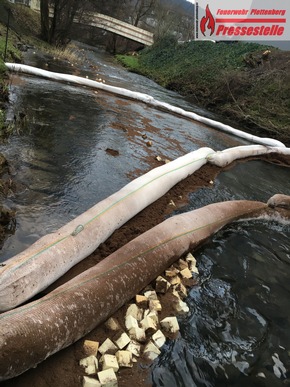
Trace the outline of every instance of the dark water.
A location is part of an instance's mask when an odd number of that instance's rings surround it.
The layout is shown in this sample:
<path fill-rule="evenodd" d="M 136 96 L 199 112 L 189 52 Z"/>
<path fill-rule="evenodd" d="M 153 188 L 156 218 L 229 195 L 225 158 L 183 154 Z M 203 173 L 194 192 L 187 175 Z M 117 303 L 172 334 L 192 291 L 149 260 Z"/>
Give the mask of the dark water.
<path fill-rule="evenodd" d="M 150 160 L 158 155 L 172 159 L 203 146 L 209 146 L 217 150 L 247 143 L 246 142 L 191 121 L 156 110 L 137 102 L 121 99 L 113 95 L 33 77 L 13 75 L 12 80 L 10 118 L 22 111 L 26 116 L 26 129 L 13 136 L 0 149 L 7 158 L 19 188 L 17 194 L 8 198 L 6 204 L 17 211 L 17 230 L 6 242 L 1 252 L 0 262 L 19 252 L 43 235 L 58 228 L 150 168 Z M 190 310 L 189 316 L 180 318 L 181 331 L 178 339 L 166 344 L 159 359 L 154 363 L 152 376 L 155 386 L 228 386 L 259 385 L 274 386 L 287 384 L 289 361 L 289 242 L 290 226 L 272 222 L 257 221 L 246 223 L 237 223 L 224 229 L 195 254 L 200 272 L 200 285 L 192 289 L 187 300 Z M 222 200 L 244 199 L 265 201 L 276 192 L 290 195 L 289 169 L 259 161 L 238 164 L 232 169 L 219 175 L 212 187 L 191 194 L 190 203 L 182 212 Z M 106 83 L 153 95 L 157 99 L 203 114 L 203 112 L 176 94 L 167 91 L 143 77 L 126 72 L 104 53 L 85 47 L 83 68 L 80 75 L 106 79 Z M 55 71 L 69 72 L 72 68 L 29 52 L 26 63 Z M 147 146 L 142 134 L 152 141 L 152 147 Z M 90 66 L 93 61 L 98 66 L 94 73 Z M 119 152 L 113 157 L 108 148 Z M 261 372 L 266 378 L 256 376 Z M 278 365 L 274 370 L 274 359 Z"/>
<path fill-rule="evenodd" d="M 257 220 L 238 222 L 227 226 L 213 237 L 205 246 L 194 252 L 200 274 L 200 284 L 192 289 L 186 301 L 190 309 L 189 315 L 179 318 L 181 329 L 179 338 L 173 342 L 168 342 L 153 368 L 153 385 L 157 387 L 216 386 L 279 386 L 290 385 L 290 333 L 289 329 L 290 285 L 290 222 L 279 218 L 279 221 Z M 190 204 L 175 213 L 192 210 L 219 201 L 244 199 L 266 201 L 275 194 L 281 192 L 290 195 L 289 168 L 273 165 L 258 160 L 238 164 L 231 170 L 221 173 L 210 188 L 204 188 L 190 195 Z"/>
<path fill-rule="evenodd" d="M 237 164 L 235 167 L 219 175 L 211 188 L 204 188 L 190 195 L 190 204 L 186 209 L 195 209 L 211 203 L 228 200 L 254 200 L 267 202 L 270 197 L 278 193 L 282 193 L 286 195 L 290 195 L 290 168 L 288 168 L 260 161 L 248 161 L 250 162 Z"/>
<path fill-rule="evenodd" d="M 197 260 L 200 273 L 200 284 L 192 289 L 186 301 L 190 308 L 189 314 L 180 320 L 181 329 L 179 338 L 173 342 L 168 342 L 153 369 L 153 385 L 170 387 L 179 386 L 275 386 L 290 385 L 290 355 L 289 306 L 290 284 L 289 280 L 290 258 L 289 240 L 290 234 L 290 224 L 286 225 L 272 221 L 255 220 L 251 222 L 240 222 L 232 224 L 221 231 L 205 246 L 194 253 Z"/>

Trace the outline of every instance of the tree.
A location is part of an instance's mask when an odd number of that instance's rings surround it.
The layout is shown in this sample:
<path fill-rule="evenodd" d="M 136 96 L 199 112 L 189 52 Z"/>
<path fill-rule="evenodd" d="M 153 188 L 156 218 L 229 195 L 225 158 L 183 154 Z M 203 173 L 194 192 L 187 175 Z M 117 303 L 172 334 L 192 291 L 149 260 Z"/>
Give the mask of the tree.
<path fill-rule="evenodd" d="M 189 40 L 193 38 L 194 34 L 194 24 L 193 5 L 187 2 L 181 1 L 167 1 L 158 0 L 154 10 L 154 30 L 155 40 L 161 39 L 165 36 L 170 34 L 175 36 L 179 40 Z M 184 7 L 184 3 L 190 4 L 190 9 L 188 6 Z"/>
<path fill-rule="evenodd" d="M 49 41 L 49 7 L 48 0 L 41 0 L 40 3 L 41 24 L 41 36 L 43 40 L 48 41 Z"/>
<path fill-rule="evenodd" d="M 128 8 L 126 8 L 130 10 L 130 16 L 131 22 L 134 26 L 138 26 L 140 21 L 145 21 L 146 17 L 151 16 L 155 6 L 157 2 L 157 0 L 128 0 Z"/>
<path fill-rule="evenodd" d="M 74 19 L 77 13 L 86 3 L 86 1 L 80 2 L 77 0 L 40 0 L 41 22 L 41 34 L 43 39 L 49 43 L 58 46 L 64 46 L 68 43 L 69 39 L 69 34 L 71 30 Z"/>

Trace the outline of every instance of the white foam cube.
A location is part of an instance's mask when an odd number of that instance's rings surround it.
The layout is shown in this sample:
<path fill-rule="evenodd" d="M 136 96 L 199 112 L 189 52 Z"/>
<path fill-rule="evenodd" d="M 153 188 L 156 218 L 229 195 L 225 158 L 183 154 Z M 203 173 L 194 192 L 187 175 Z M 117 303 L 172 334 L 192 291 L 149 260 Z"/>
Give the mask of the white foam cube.
<path fill-rule="evenodd" d="M 186 268 L 181 271 L 180 272 L 180 273 L 183 278 L 187 278 L 188 279 L 192 278 L 192 273 L 189 268 Z"/>
<path fill-rule="evenodd" d="M 144 314 L 144 318 L 147 317 L 151 318 L 157 325 L 159 321 L 158 312 L 155 310 L 146 310 Z"/>
<path fill-rule="evenodd" d="M 175 285 L 181 283 L 181 280 L 179 276 L 177 275 L 170 278 L 170 283 L 171 285 Z"/>
<path fill-rule="evenodd" d="M 150 311 L 153 310 L 158 311 L 156 312 L 161 312 L 162 308 L 162 306 L 159 300 L 149 300 L 149 307 Z"/>
<path fill-rule="evenodd" d="M 147 345 L 145 347 L 143 352 L 149 359 L 153 360 L 158 357 L 161 352 L 157 347 L 152 341 L 149 341 Z"/>
<path fill-rule="evenodd" d="M 199 274 L 199 272 L 196 266 L 196 260 L 191 253 L 188 253 L 186 257 L 186 261 L 187 261 L 189 265 L 189 269 L 193 272 L 197 274 Z"/>
<path fill-rule="evenodd" d="M 128 308 L 126 312 L 126 317 L 130 315 L 136 319 L 138 321 L 140 321 L 142 318 L 143 313 L 141 309 L 135 304 L 131 304 Z"/>
<path fill-rule="evenodd" d="M 186 287 L 181 283 L 176 285 L 175 286 L 175 290 L 179 296 L 180 298 L 184 298 L 187 297 L 188 293 Z"/>
<path fill-rule="evenodd" d="M 104 354 L 102 358 L 103 362 L 102 370 L 105 370 L 111 368 L 116 372 L 119 370 L 119 367 L 116 355 Z"/>
<path fill-rule="evenodd" d="M 160 321 L 161 326 L 168 332 L 175 333 L 178 331 L 179 331 L 179 325 L 176 317 L 167 317 Z"/>
<path fill-rule="evenodd" d="M 150 300 L 157 300 L 158 298 L 157 294 L 155 290 L 151 290 L 153 291 L 148 291 L 144 292 L 144 296 L 148 298 Z"/>
<path fill-rule="evenodd" d="M 131 353 L 137 357 L 139 357 L 140 356 L 141 346 L 138 342 L 134 341 L 131 341 L 127 347 L 127 350 L 131 352 Z"/>
<path fill-rule="evenodd" d="M 146 336 L 145 331 L 144 329 L 139 327 L 134 327 L 136 328 L 131 328 L 131 331 L 130 329 L 129 334 L 131 339 L 142 343 L 142 342 L 146 341 Z"/>
<path fill-rule="evenodd" d="M 143 295 L 136 295 L 136 303 L 138 307 L 142 308 L 146 308 L 148 304 L 148 298 Z"/>
<path fill-rule="evenodd" d="M 121 351 L 117 351 L 116 355 L 117 359 L 118 362 L 120 367 L 133 367 L 132 354 L 133 353 L 128 350 L 119 350 Z"/>
<path fill-rule="evenodd" d="M 99 347 L 99 351 L 102 355 L 105 354 L 107 352 L 115 353 L 118 349 L 114 343 L 108 338 L 102 343 L 103 344 Z"/>
<path fill-rule="evenodd" d="M 166 337 L 164 335 L 161 330 L 158 330 L 154 335 L 153 333 L 152 339 L 154 344 L 159 348 L 160 348 L 164 345 L 166 341 Z"/>
<path fill-rule="evenodd" d="M 85 370 L 86 374 L 91 375 L 96 374 L 98 370 L 98 361 L 96 357 L 92 355 L 90 356 L 89 356 L 80 360 L 79 364 L 85 368 Z"/>
<path fill-rule="evenodd" d="M 152 316 L 147 315 L 140 323 L 142 328 L 146 331 L 150 329 L 156 331 L 157 329 L 157 324 L 154 318 L 152 318 Z"/>
<path fill-rule="evenodd" d="M 113 338 L 114 343 L 116 344 L 119 349 L 123 349 L 124 347 L 130 343 L 130 337 L 124 332 L 121 331 L 117 333 Z"/>
<path fill-rule="evenodd" d="M 125 321 L 125 325 L 127 330 L 130 331 L 131 328 L 138 327 L 138 322 L 136 318 L 130 315 L 127 315 Z"/>
<path fill-rule="evenodd" d="M 167 292 L 171 285 L 170 284 L 166 279 L 161 276 L 158 276 L 156 280 L 156 282 L 155 289 L 157 293 L 163 293 L 163 294 Z"/>
<path fill-rule="evenodd" d="M 115 331 L 119 330 L 120 328 L 120 326 L 117 320 L 111 317 L 112 318 L 110 318 L 105 322 L 105 326 L 109 329 Z"/>
<path fill-rule="evenodd" d="M 168 277 L 174 277 L 178 275 L 179 271 L 178 269 L 172 266 L 170 268 L 165 271 L 165 275 Z"/>
<path fill-rule="evenodd" d="M 116 387 L 118 386 L 116 374 L 112 368 L 106 370 L 98 372 L 98 377 L 102 387 Z"/>
<path fill-rule="evenodd" d="M 81 386 L 86 387 L 101 387 L 101 383 L 98 380 L 85 376 L 83 378 L 83 385 Z"/>
<path fill-rule="evenodd" d="M 175 305 L 175 310 L 179 313 L 187 313 L 189 312 L 189 308 L 187 304 L 183 301 L 182 300 L 178 300 Z"/>
<path fill-rule="evenodd" d="M 178 266 L 179 270 L 184 270 L 182 269 L 188 268 L 188 264 L 185 260 L 181 259 L 179 259 L 178 262 Z"/>
<path fill-rule="evenodd" d="M 98 351 L 99 346 L 99 342 L 96 341 L 86 340 L 85 339 L 83 347 L 84 351 L 85 352 L 87 356 L 94 355 L 92 356 L 96 356 Z"/>

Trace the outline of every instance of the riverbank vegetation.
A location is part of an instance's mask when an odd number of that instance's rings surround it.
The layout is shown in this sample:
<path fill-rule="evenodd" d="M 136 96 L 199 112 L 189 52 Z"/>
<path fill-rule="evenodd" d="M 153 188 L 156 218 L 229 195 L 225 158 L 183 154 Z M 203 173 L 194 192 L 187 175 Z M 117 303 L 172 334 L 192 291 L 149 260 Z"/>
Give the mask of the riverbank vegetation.
<path fill-rule="evenodd" d="M 5 105 L 8 100 L 8 90 L 7 81 L 6 68 L 4 62 L 4 55 L 2 55 L 0 59 L 0 136 L 2 136 L 5 128 Z M 18 52 L 13 45 L 9 42 L 6 49 L 6 55 L 7 60 L 12 60 L 12 54 L 15 58 Z M 4 30 L 0 24 L 0 52 L 3 53 L 5 52 L 6 40 L 4 37 L 2 31 Z"/>
<path fill-rule="evenodd" d="M 264 135 L 278 139 L 290 145 L 290 51 L 281 51 L 273 47 L 264 46 L 254 43 L 236 43 L 190 42 L 179 44 L 174 37 L 169 36 L 162 39 L 151 47 L 146 48 L 136 56 L 124 55 L 118 55 L 117 58 L 130 70 L 144 75 L 151 78 L 161 85 L 191 98 L 194 103 L 216 113 L 229 123 L 233 123 L 243 130 L 247 130 L 257 135 Z"/>

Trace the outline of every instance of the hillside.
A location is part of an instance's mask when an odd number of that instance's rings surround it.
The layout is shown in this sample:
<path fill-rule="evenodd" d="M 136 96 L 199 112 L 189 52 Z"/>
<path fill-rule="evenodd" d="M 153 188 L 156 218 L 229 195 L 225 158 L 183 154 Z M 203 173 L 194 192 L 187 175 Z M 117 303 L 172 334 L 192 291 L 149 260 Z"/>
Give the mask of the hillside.
<path fill-rule="evenodd" d="M 187 96 L 197 105 L 205 108 L 221 116 L 223 120 L 243 130 L 250 131 L 254 134 L 276 138 L 290 146 L 290 51 L 282 51 L 274 47 L 264 46 L 254 43 L 234 43 L 190 42 L 183 44 L 178 44 L 174 38 L 168 37 L 153 46 L 144 50 L 136 57 L 118 56 L 119 60 L 130 69 L 149 77 L 165 87 Z"/>

